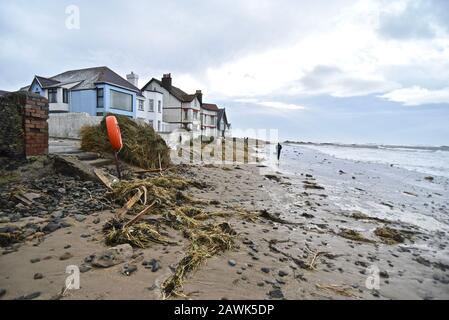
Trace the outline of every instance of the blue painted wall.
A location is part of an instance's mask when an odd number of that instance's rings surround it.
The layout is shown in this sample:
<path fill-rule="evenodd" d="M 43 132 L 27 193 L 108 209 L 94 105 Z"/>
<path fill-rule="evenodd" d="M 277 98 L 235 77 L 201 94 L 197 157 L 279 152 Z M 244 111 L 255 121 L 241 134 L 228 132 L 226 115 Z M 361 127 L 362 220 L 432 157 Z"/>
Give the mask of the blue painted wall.
<path fill-rule="evenodd" d="M 39 83 L 35 80 L 34 80 L 30 88 L 30 91 L 34 93 L 37 93 L 44 97 L 45 97 L 45 95 L 44 90 L 40 87 Z"/>
<path fill-rule="evenodd" d="M 107 84 L 98 84 L 97 88 L 104 88 L 104 108 L 97 108 L 97 95 L 96 90 L 75 90 L 71 91 L 70 107 L 69 108 L 70 112 L 85 112 L 91 115 L 95 116 L 99 112 L 107 112 L 134 117 L 136 113 L 136 93 L 128 90 L 117 87 Z M 111 98 L 111 90 L 113 90 L 125 93 L 132 95 L 133 103 L 133 111 L 131 112 L 115 109 L 110 108 Z"/>
<path fill-rule="evenodd" d="M 96 103 L 96 90 L 77 90 L 71 91 L 71 95 L 70 104 L 69 108 L 70 112 L 85 112 L 91 115 L 95 116 L 97 112 Z M 104 110 L 100 108 L 98 112 L 102 112 Z"/>

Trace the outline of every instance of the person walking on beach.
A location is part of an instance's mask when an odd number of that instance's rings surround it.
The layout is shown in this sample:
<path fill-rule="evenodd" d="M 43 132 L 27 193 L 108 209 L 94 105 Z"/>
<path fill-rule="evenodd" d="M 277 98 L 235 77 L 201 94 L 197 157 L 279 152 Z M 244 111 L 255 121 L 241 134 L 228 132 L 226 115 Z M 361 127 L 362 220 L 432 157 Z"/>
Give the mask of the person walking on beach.
<path fill-rule="evenodd" d="M 282 146 L 279 142 L 277 145 L 277 158 L 278 162 L 280 161 L 280 157 L 282 148 Z"/>

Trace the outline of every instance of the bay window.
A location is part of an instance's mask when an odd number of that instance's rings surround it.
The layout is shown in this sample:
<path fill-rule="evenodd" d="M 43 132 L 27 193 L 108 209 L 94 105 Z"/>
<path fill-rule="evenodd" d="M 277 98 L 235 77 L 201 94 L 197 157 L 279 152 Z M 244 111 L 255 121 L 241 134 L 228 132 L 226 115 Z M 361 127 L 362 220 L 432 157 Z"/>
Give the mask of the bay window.
<path fill-rule="evenodd" d="M 133 111 L 133 96 L 130 94 L 125 93 L 113 90 L 110 90 L 111 98 L 111 108 L 126 111 Z"/>

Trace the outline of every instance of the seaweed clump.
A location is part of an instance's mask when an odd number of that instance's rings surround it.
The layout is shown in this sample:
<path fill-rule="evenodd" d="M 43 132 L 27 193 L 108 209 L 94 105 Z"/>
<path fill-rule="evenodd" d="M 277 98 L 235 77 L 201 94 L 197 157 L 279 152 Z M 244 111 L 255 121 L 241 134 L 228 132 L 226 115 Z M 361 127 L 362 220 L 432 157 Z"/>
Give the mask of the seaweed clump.
<path fill-rule="evenodd" d="M 384 243 L 393 245 L 395 244 L 402 243 L 404 242 L 406 238 L 411 239 L 411 233 L 405 231 L 394 229 L 387 227 L 379 227 L 374 231 L 375 235 L 376 235 L 381 238 Z"/>
<path fill-rule="evenodd" d="M 339 233 L 338 235 L 342 236 L 341 237 L 355 241 L 371 243 L 375 242 L 374 241 L 366 238 L 360 233 L 354 230 L 348 229 L 342 229 Z"/>
<path fill-rule="evenodd" d="M 171 163 L 170 158 L 170 150 L 165 142 L 154 130 L 150 125 L 143 123 L 139 123 L 125 116 L 115 115 L 119 124 L 123 142 L 123 147 L 119 155 L 121 159 L 130 164 L 138 166 L 144 169 L 154 169 L 162 167 L 164 168 L 169 167 Z M 99 125 L 91 126 L 86 126 L 81 129 L 81 149 L 86 151 L 110 153 L 112 150 L 107 133 L 105 117 Z"/>

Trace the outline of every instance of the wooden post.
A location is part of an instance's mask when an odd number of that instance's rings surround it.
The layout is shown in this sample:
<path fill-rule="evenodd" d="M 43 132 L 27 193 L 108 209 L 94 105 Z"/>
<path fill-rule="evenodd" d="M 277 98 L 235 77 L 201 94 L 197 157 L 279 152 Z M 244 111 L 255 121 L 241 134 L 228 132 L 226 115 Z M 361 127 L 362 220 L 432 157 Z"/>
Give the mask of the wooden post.
<path fill-rule="evenodd" d="M 234 136 L 233 141 L 233 162 L 235 165 L 237 158 L 237 148 L 236 139 Z"/>

